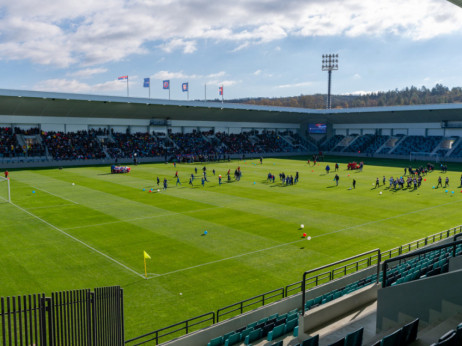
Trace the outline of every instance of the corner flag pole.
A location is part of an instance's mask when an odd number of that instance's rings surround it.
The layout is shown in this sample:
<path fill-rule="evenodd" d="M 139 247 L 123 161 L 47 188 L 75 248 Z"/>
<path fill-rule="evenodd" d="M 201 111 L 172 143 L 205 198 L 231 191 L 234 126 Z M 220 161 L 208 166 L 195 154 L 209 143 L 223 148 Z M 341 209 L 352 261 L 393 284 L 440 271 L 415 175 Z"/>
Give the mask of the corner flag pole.
<path fill-rule="evenodd" d="M 147 278 L 147 269 L 146 262 L 146 258 L 144 258 L 144 262 L 145 276 L 146 280 Z"/>
<path fill-rule="evenodd" d="M 147 252 L 145 251 L 143 251 L 144 262 L 145 276 L 146 280 L 147 278 L 147 270 L 146 259 L 151 259 L 151 258 Z"/>

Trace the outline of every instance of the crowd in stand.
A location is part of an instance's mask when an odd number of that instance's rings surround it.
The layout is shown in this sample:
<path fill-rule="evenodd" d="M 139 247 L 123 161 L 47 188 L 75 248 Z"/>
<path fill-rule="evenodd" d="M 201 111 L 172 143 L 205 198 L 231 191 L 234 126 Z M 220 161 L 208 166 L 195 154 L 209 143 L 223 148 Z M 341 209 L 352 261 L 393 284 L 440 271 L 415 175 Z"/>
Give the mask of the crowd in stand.
<path fill-rule="evenodd" d="M 109 141 L 106 143 L 108 155 L 113 158 L 122 158 L 145 157 L 150 157 L 165 156 L 166 151 L 155 138 L 147 133 L 137 133 L 133 134 L 125 133 L 126 134 L 118 133 L 112 133 L 113 142 Z"/>
<path fill-rule="evenodd" d="M 56 160 L 96 159 L 101 159 L 107 157 L 100 145 L 96 137 L 96 131 L 90 130 L 89 132 L 85 131 L 81 131 L 65 133 L 61 132 L 42 132 L 42 140 L 48 149 L 50 155 Z"/>
<path fill-rule="evenodd" d="M 301 140 L 297 135 L 287 132 L 279 134 L 273 131 L 264 131 L 260 133 L 256 131 L 237 134 L 226 134 L 222 132 L 207 131 L 203 132 L 195 130 L 190 133 L 174 133 L 170 130 L 166 133 L 121 133 L 106 129 L 92 129 L 88 131 L 65 132 L 41 131 L 38 127 L 25 130 L 18 128 L 0 128 L 0 157 L 32 156 L 43 156 L 47 154 L 56 160 L 77 160 L 110 158 L 114 159 L 127 158 L 160 157 L 167 159 L 175 158 L 179 161 L 187 162 L 224 160 L 229 159 L 230 155 L 240 154 L 253 154 L 297 151 Z M 17 142 L 16 135 L 22 135 L 26 144 L 22 146 Z M 285 140 L 280 136 L 289 136 L 290 140 Z"/>

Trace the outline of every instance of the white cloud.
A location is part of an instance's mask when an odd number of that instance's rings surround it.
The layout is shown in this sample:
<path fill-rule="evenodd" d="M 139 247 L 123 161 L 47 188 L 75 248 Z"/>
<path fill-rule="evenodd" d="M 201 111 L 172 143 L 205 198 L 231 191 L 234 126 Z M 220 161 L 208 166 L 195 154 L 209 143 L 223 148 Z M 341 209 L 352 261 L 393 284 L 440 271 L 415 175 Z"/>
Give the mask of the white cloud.
<path fill-rule="evenodd" d="M 36 64 L 53 65 L 60 67 L 93 65 L 122 60 L 133 54 L 144 54 L 157 47 L 168 53 L 180 51 L 187 55 L 196 52 L 199 46 L 199 40 L 206 40 L 212 44 L 227 41 L 235 43 L 235 52 L 255 44 L 272 42 L 295 36 L 331 36 L 338 35 L 354 37 L 365 36 L 396 35 L 414 40 L 423 40 L 462 30 L 462 11 L 447 1 L 437 0 L 388 0 L 384 2 L 357 0 L 265 0 L 239 0 L 232 3 L 201 0 L 188 1 L 180 0 L 81 0 L 77 2 L 70 0 L 52 0 L 41 2 L 34 0 L 18 0 L 12 1 L 0 0 L 2 13 L 0 20 L 0 60 L 29 60 Z"/>
<path fill-rule="evenodd" d="M 70 73 L 67 74 L 68 76 L 80 78 L 88 78 L 96 74 L 99 74 L 107 72 L 107 69 L 105 68 L 88 68 L 80 70 Z"/>
<path fill-rule="evenodd" d="M 182 49 L 184 54 L 185 53 L 192 53 L 196 51 L 197 50 L 195 41 L 186 41 L 182 39 L 174 39 L 158 46 L 160 48 L 165 51 L 165 52 L 170 53 L 178 49 Z"/>
<path fill-rule="evenodd" d="M 260 75 L 262 72 L 262 71 L 263 70 L 260 69 L 256 70 L 253 74 L 256 76 Z"/>
<path fill-rule="evenodd" d="M 301 87 L 305 87 L 310 86 L 313 84 L 310 82 L 299 82 L 301 83 L 287 84 L 277 86 L 277 88 L 288 88 Z"/>
<path fill-rule="evenodd" d="M 360 79 L 361 79 L 361 75 L 357 73 L 353 75 L 353 79 L 357 80 Z"/>
<path fill-rule="evenodd" d="M 81 93 L 89 93 L 107 91 L 122 91 L 126 89 L 126 83 L 116 80 L 107 81 L 102 83 L 92 84 L 84 83 L 74 79 L 61 79 L 52 79 L 44 80 L 34 85 L 32 89 L 35 90 L 56 91 L 58 92 Z"/>
<path fill-rule="evenodd" d="M 175 72 L 165 71 L 160 71 L 151 76 L 151 78 L 156 79 L 162 80 L 175 79 L 184 79 L 182 80 L 188 79 L 186 80 L 198 79 L 217 78 L 225 76 L 227 74 L 223 71 L 217 72 L 218 73 L 214 73 L 207 75 L 203 75 L 193 74 L 189 75 L 182 72 L 184 71 Z"/>

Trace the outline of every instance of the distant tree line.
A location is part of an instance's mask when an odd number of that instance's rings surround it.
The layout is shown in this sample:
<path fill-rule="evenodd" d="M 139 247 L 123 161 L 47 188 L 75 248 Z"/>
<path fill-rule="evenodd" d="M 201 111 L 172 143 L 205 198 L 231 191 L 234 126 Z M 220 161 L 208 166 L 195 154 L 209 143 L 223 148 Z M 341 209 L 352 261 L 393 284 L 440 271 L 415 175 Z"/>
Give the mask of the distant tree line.
<path fill-rule="evenodd" d="M 332 108 L 378 107 L 383 106 L 409 105 L 428 104 L 457 103 L 462 103 L 462 87 L 455 87 L 451 89 L 440 84 L 436 84 L 433 88 L 429 89 L 424 86 L 420 88 L 413 86 L 400 90 L 397 89 L 385 92 L 380 92 L 361 95 L 332 95 Z M 314 95 L 303 95 L 291 97 L 271 98 L 251 98 L 232 100 L 226 102 L 286 107 L 293 107 L 317 109 L 324 109 L 326 105 L 326 94 L 316 94 Z"/>

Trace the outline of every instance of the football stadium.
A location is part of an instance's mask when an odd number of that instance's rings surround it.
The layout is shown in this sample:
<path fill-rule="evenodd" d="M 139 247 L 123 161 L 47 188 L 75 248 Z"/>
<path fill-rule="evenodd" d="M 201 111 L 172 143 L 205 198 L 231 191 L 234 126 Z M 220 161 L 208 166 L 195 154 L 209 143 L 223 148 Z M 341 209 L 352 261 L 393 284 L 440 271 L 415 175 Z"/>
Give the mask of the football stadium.
<path fill-rule="evenodd" d="M 185 101 L 58 92 L 0 89 L 0 297 L 0 345 L 159 345 L 186 346 L 255 345 L 265 346 L 324 345 L 462 345 L 462 117 L 462 104 L 445 104 L 325 109 L 290 108 L 211 101 Z"/>

